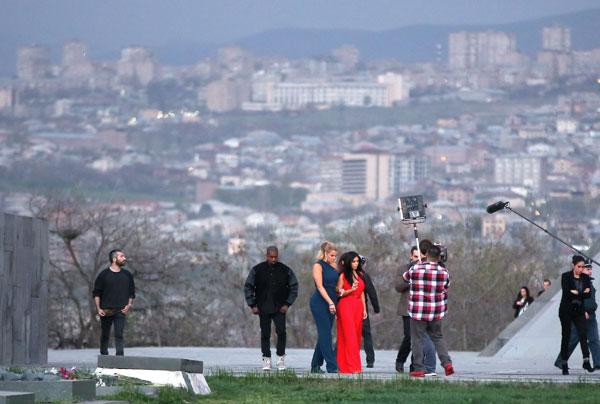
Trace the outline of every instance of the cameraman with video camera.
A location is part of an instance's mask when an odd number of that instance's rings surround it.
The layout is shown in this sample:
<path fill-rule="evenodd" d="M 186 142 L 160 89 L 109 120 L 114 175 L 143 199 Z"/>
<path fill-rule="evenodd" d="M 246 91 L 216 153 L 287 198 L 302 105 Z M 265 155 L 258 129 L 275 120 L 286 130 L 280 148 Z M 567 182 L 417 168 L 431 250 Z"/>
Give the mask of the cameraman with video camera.
<path fill-rule="evenodd" d="M 396 291 L 401 294 L 398 310 L 398 314 L 402 316 L 404 335 L 397 355 L 395 367 L 397 372 L 404 373 L 404 364 L 411 350 L 411 342 L 410 319 L 408 312 L 410 284 L 404 280 L 402 276 L 404 272 L 425 259 L 427 249 L 434 245 L 430 240 L 422 240 L 419 244 L 419 248 L 412 246 L 410 253 L 410 261 L 405 269 L 400 268 L 395 286 Z M 436 375 L 436 355 L 435 346 L 427 334 L 423 339 L 423 361 L 425 365 L 425 375 L 430 376 Z M 412 358 L 411 356 L 411 364 L 408 370 L 413 371 Z M 419 249 L 421 253 L 419 256 Z"/>

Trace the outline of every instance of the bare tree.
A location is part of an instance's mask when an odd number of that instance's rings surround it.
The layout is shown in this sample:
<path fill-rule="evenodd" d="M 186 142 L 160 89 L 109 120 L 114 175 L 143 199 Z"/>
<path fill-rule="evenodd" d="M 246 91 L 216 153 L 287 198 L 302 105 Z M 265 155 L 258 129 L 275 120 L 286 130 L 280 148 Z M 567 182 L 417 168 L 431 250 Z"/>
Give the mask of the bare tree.
<path fill-rule="evenodd" d="M 171 307 L 183 304 L 175 298 L 167 299 L 164 291 L 177 282 L 181 275 L 181 262 L 190 262 L 182 258 L 176 242 L 171 238 L 162 234 L 156 225 L 149 219 L 150 215 L 130 209 L 123 205 L 100 205 L 78 198 L 35 198 L 32 208 L 36 216 L 46 219 L 49 223 L 50 233 L 50 278 L 49 331 L 52 344 L 58 347 L 77 347 L 96 346 L 99 326 L 92 294 L 95 279 L 98 273 L 109 265 L 108 252 L 116 247 L 126 251 L 140 293 L 136 302 L 136 309 L 131 315 L 134 326 L 138 318 L 143 317 L 151 327 L 145 327 L 145 339 L 157 344 L 161 342 L 161 326 L 164 316 L 156 312 L 166 310 L 165 301 Z"/>

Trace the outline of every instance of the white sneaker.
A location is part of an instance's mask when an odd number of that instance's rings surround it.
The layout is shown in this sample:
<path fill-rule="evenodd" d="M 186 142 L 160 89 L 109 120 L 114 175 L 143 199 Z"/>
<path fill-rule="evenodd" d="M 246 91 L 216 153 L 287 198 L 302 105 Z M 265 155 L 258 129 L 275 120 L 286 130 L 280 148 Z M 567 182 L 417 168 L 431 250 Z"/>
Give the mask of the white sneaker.
<path fill-rule="evenodd" d="M 428 372 L 423 376 L 428 377 L 433 377 L 437 376 L 437 373 L 435 372 Z"/>
<path fill-rule="evenodd" d="M 285 356 L 278 356 L 278 357 L 277 361 L 276 366 L 278 370 L 285 370 L 286 368 L 284 360 Z"/>
<path fill-rule="evenodd" d="M 271 369 L 271 358 L 269 357 L 263 357 L 262 359 L 263 365 L 262 369 L 266 371 L 270 371 Z"/>

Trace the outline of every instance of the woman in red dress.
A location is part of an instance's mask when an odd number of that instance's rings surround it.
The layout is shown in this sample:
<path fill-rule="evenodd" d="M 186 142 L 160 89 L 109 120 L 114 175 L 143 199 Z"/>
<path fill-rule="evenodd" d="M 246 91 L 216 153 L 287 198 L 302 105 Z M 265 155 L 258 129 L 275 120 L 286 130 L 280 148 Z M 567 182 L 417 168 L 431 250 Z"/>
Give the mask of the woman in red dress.
<path fill-rule="evenodd" d="M 336 308 L 337 318 L 337 353 L 338 371 L 341 373 L 360 373 L 362 369 L 360 355 L 360 351 L 362 328 L 362 321 L 367 315 L 365 302 L 364 289 L 365 285 L 358 273 L 361 267 L 360 256 L 355 252 L 351 251 L 342 255 L 339 262 L 342 267 L 342 272 L 338 280 L 336 290 L 340 298 Z"/>

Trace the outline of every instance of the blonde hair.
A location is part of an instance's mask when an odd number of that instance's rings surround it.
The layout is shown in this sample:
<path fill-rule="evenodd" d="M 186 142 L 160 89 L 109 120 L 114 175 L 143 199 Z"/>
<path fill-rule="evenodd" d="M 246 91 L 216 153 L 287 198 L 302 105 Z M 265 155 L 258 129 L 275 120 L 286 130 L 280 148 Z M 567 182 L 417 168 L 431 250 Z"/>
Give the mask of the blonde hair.
<path fill-rule="evenodd" d="M 337 248 L 335 244 L 329 241 L 325 241 L 320 245 L 320 249 L 317 255 L 317 260 L 324 260 L 326 254 L 332 251 L 337 251 Z"/>

